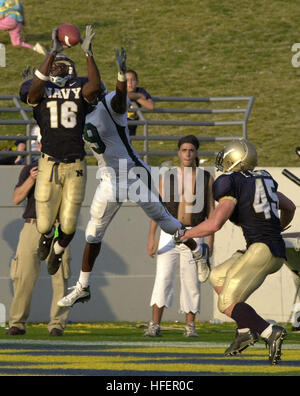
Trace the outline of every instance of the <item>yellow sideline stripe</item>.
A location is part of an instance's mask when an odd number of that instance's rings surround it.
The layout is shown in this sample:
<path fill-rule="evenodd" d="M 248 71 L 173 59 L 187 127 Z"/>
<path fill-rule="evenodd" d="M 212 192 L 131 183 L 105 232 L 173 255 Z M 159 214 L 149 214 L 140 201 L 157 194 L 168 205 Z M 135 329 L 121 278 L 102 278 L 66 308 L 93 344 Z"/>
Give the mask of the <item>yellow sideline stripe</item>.
<path fill-rule="evenodd" d="M 118 352 L 117 348 L 113 348 L 108 350 L 96 349 L 92 351 L 86 350 L 76 350 L 72 351 L 63 349 L 56 350 L 57 355 L 47 355 L 48 350 L 37 350 L 35 349 L 23 351 L 19 349 L 8 349 L 1 351 L 0 359 L 1 363 L 0 370 L 9 369 L 28 370 L 30 376 L 30 370 L 41 370 L 42 374 L 47 374 L 47 370 L 65 370 L 69 369 L 78 370 L 109 370 L 118 371 L 122 370 L 143 371 L 150 371 L 179 372 L 193 372 L 196 376 L 198 372 L 233 373 L 283 373 L 293 371 L 300 372 L 300 366 L 269 366 L 268 361 L 267 350 L 259 350 L 254 348 L 248 351 L 239 357 L 209 356 L 209 354 L 223 354 L 223 349 L 217 348 L 197 348 L 194 350 L 182 348 L 128 348 L 119 350 L 119 352 L 125 352 L 134 354 L 138 352 L 149 353 L 149 356 L 101 356 L 93 355 L 93 351 L 106 352 L 104 353 Z M 300 351 L 293 351 L 285 350 L 283 358 L 286 361 L 294 361 L 299 362 L 300 358 Z M 204 354 L 204 356 L 193 356 L 190 358 L 186 356 L 172 356 L 172 353 Z M 256 360 L 266 363 L 262 365 L 252 366 L 247 363 Z M 86 353 L 91 352 L 88 356 L 72 355 L 73 351 Z M 169 353 L 169 356 L 152 356 L 152 353 L 160 353 Z M 46 353 L 40 356 L 27 354 L 38 353 Z M 228 360 L 232 360 L 232 364 L 228 364 Z M 191 364 L 188 359 L 194 359 Z M 163 364 L 167 360 L 172 362 Z M 221 363 L 226 359 L 226 364 Z M 196 363 L 198 358 L 200 364 Z M 202 360 L 206 360 L 205 364 Z"/>

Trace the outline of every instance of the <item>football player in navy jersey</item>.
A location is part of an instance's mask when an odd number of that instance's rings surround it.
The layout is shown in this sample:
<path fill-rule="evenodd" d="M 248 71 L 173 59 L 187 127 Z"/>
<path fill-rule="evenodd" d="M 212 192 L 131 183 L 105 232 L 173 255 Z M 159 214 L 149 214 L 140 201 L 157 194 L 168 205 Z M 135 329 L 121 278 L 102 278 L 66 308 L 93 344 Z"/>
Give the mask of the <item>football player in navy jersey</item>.
<path fill-rule="evenodd" d="M 86 57 L 88 77 L 77 77 L 73 61 L 61 53 L 64 48 L 57 38 L 58 28 L 54 29 L 52 33 L 52 48 L 41 65 L 36 71 L 33 78 L 23 83 L 20 90 L 21 99 L 33 107 L 33 114 L 41 130 L 42 140 L 42 153 L 39 162 L 39 169 L 35 192 L 38 231 L 42 234 L 38 252 L 40 260 L 44 260 L 48 257 L 48 273 L 54 275 L 59 268 L 64 250 L 70 243 L 74 235 L 81 204 L 84 198 L 86 179 L 86 166 L 83 134 L 85 119 L 89 106 L 97 97 L 100 93 L 101 77 L 93 57 L 91 44 L 95 33 L 91 26 L 86 26 L 86 36 L 81 45 Z M 58 217 L 60 224 L 59 235 L 54 239 L 54 231 L 53 224 Z"/>
<path fill-rule="evenodd" d="M 254 170 L 257 164 L 257 155 L 255 147 L 244 138 L 230 142 L 218 155 L 216 161 L 217 168 L 225 173 L 216 179 L 213 186 L 214 199 L 218 201 L 218 205 L 210 218 L 198 225 L 186 231 L 182 239 L 208 236 L 218 231 L 228 219 L 242 228 L 247 246 L 246 251 L 239 251 L 226 261 L 213 269 L 210 276 L 210 280 L 218 295 L 218 307 L 221 312 L 236 321 L 237 325 L 236 337 L 233 342 L 225 352 L 227 356 L 237 354 L 256 342 L 259 334 L 265 341 L 269 349 L 269 361 L 273 366 L 281 360 L 281 346 L 286 334 L 286 330 L 278 325 L 273 325 L 261 318 L 250 305 L 244 303 L 252 293 L 261 286 L 267 276 L 279 270 L 286 259 L 285 246 L 281 233 L 286 228 L 293 218 L 296 207 L 285 195 L 277 191 L 278 184 L 266 170 Z"/>

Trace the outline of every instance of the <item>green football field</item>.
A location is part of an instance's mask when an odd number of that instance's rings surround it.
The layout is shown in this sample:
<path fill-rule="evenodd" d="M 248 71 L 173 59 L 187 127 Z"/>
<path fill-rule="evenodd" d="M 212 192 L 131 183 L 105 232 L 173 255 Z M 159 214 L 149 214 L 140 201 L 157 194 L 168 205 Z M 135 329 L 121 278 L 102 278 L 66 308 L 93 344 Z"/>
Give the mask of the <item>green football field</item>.
<path fill-rule="evenodd" d="M 262 341 L 244 351 L 241 355 L 234 357 L 224 357 L 224 351 L 233 339 L 235 330 L 232 323 L 222 324 L 198 323 L 197 328 L 200 338 L 188 339 L 183 337 L 184 323 L 162 323 L 162 338 L 143 338 L 146 323 L 97 323 L 81 324 L 68 324 L 63 337 L 56 338 L 50 337 L 45 324 L 32 324 L 28 325 L 26 336 L 7 337 L 5 328 L 0 328 L 0 376 L 14 376 L 18 375 L 27 376 L 80 376 L 127 377 L 162 376 L 166 377 L 223 376 L 300 376 L 300 333 L 292 332 L 288 325 L 288 336 L 283 346 L 282 360 L 278 366 L 270 366 L 268 362 L 268 351 Z"/>

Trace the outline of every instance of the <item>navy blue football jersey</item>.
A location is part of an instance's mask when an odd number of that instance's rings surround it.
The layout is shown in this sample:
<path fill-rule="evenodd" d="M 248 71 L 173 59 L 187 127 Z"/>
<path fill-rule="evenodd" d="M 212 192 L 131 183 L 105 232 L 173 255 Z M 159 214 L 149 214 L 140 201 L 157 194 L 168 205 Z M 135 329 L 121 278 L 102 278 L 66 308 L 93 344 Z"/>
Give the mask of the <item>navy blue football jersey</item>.
<path fill-rule="evenodd" d="M 254 171 L 236 172 L 224 174 L 217 178 L 213 185 L 213 192 L 215 200 L 219 201 L 223 197 L 232 197 L 236 199 L 237 203 L 230 219 L 231 222 L 241 227 L 248 247 L 253 243 L 260 242 L 267 244 L 275 257 L 285 257 L 285 245 L 281 233 L 281 226 L 278 212 L 279 206 L 279 201 L 276 192 L 278 187 L 277 183 L 267 171 L 261 170 Z"/>
<path fill-rule="evenodd" d="M 82 87 L 88 80 L 87 78 L 77 77 L 69 80 L 63 88 L 57 86 L 49 81 L 46 82 L 44 96 L 37 106 L 33 106 L 33 114 L 35 119 L 41 130 L 42 140 L 42 152 L 59 159 L 67 159 L 72 157 L 81 158 L 85 155 L 83 138 L 82 138 L 86 115 L 88 111 L 88 104 L 83 97 L 82 92 Z M 22 84 L 20 91 L 20 97 L 23 102 L 27 103 L 27 97 L 32 81 L 28 80 Z"/>

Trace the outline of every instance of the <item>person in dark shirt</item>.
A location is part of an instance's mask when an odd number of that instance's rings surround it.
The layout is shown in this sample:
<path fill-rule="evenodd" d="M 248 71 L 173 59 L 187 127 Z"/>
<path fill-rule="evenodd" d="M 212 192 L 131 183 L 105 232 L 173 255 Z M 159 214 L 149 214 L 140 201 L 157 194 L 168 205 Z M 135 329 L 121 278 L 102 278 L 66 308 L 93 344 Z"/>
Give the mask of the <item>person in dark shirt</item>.
<path fill-rule="evenodd" d="M 26 141 L 22 140 L 18 140 L 14 142 L 15 148 L 11 149 L 12 148 L 2 150 L 7 151 L 12 154 L 10 155 L 0 156 L 0 165 L 20 165 L 25 164 L 25 157 L 18 155 L 14 154 L 14 151 L 25 151 L 26 149 Z"/>
<path fill-rule="evenodd" d="M 138 86 L 139 81 L 138 80 L 138 73 L 134 70 L 131 69 L 126 71 L 127 87 L 127 93 L 129 100 L 130 98 L 131 104 L 128 113 L 128 120 L 138 120 L 138 117 L 136 113 L 130 110 L 130 108 L 139 107 L 143 107 L 149 110 L 154 110 L 154 103 L 150 94 L 143 88 Z M 130 136 L 135 136 L 136 134 L 137 125 L 128 125 L 129 133 Z"/>
<path fill-rule="evenodd" d="M 271 324 L 259 316 L 252 307 L 245 302 L 251 294 L 261 286 L 267 276 L 278 271 L 286 261 L 285 246 L 281 233 L 288 225 L 294 216 L 295 206 L 285 195 L 277 191 L 278 185 L 269 173 L 263 170 L 254 170 L 257 164 L 257 155 L 255 147 L 244 138 L 230 142 L 218 155 L 216 161 L 217 168 L 225 173 L 216 179 L 213 185 L 213 192 L 215 200 L 219 202 L 212 216 L 207 220 L 185 232 L 184 238 L 205 237 L 218 231 L 228 219 L 242 228 L 247 246 L 246 251 L 239 251 L 226 261 L 213 269 L 210 275 L 210 280 L 215 290 L 218 294 L 218 310 L 237 322 L 237 329 L 236 336 L 233 342 L 225 352 L 227 356 L 237 354 L 256 342 L 259 334 L 265 341 L 269 348 L 269 361 L 273 366 L 281 360 L 281 346 L 286 334 L 286 330 L 280 326 Z"/>
<path fill-rule="evenodd" d="M 84 143 L 82 138 L 86 115 L 89 110 L 89 104 L 94 102 L 100 93 L 100 74 L 94 60 L 91 45 L 94 34 L 92 27 L 87 25 L 85 39 L 81 45 L 86 57 L 88 77 L 77 77 L 74 62 L 62 53 L 63 46 L 57 39 L 58 29 L 54 29 L 52 33 L 52 48 L 39 69 L 35 71 L 33 79 L 29 79 L 22 84 L 20 91 L 20 96 L 23 101 L 33 106 L 33 114 L 41 131 L 42 139 L 42 153 L 39 162 L 39 170 L 35 192 L 38 231 L 42 234 L 39 249 L 39 257 L 41 261 L 48 257 L 48 273 L 54 275 L 59 268 L 64 250 L 69 244 L 74 236 L 81 204 L 84 198 L 86 179 L 86 167 Z M 58 217 L 60 224 L 58 237 L 53 241 L 53 249 L 51 249 L 54 232 L 54 222 Z"/>
<path fill-rule="evenodd" d="M 26 206 L 23 215 L 25 222 L 19 238 L 16 254 L 12 261 L 11 268 L 11 277 L 13 282 L 14 292 L 14 296 L 11 304 L 9 320 L 9 329 L 7 334 L 11 336 L 24 335 L 26 331 L 26 322 L 30 313 L 30 309 L 33 291 L 41 269 L 41 262 L 37 254 L 39 245 L 39 241 L 41 236 L 36 227 L 36 215 L 34 193 L 35 185 L 38 172 L 38 163 L 34 162 L 23 167 L 13 194 L 13 201 L 17 206 L 26 199 Z M 51 336 L 62 336 L 67 322 L 69 310 L 65 308 L 59 308 L 56 303 L 66 293 L 68 280 L 70 263 L 70 256 L 69 249 L 66 250 L 62 258 L 62 266 L 52 279 L 53 294 L 50 317 L 50 321 L 48 325 L 48 329 Z"/>

